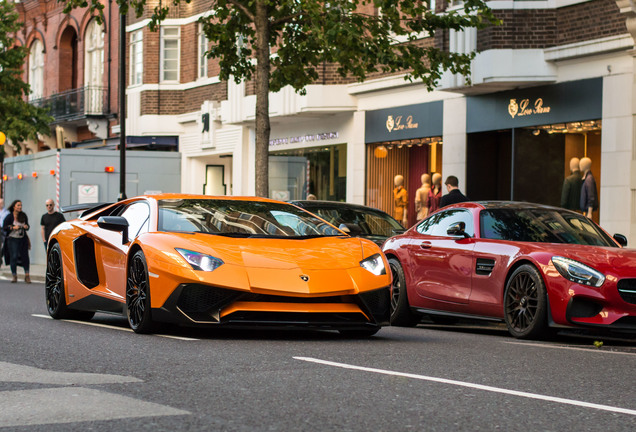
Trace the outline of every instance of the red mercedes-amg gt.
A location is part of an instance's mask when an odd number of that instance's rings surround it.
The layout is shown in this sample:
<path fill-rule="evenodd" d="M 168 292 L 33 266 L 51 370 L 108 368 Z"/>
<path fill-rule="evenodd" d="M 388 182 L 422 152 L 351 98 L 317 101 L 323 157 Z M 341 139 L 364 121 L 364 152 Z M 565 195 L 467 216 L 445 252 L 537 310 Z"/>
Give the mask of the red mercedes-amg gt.
<path fill-rule="evenodd" d="M 383 250 L 387 257 L 393 274 L 391 312 L 392 325 L 415 325 L 424 313 L 437 322 L 447 322 L 460 317 L 505 321 L 510 333 L 517 338 L 536 338 L 546 333 L 549 327 L 577 326 L 606 328 L 636 332 L 636 251 L 622 248 L 628 243 L 624 236 L 617 234 L 612 238 L 591 220 L 577 213 L 559 208 L 519 202 L 469 202 L 445 207 L 402 234 L 391 238 L 385 244 Z"/>

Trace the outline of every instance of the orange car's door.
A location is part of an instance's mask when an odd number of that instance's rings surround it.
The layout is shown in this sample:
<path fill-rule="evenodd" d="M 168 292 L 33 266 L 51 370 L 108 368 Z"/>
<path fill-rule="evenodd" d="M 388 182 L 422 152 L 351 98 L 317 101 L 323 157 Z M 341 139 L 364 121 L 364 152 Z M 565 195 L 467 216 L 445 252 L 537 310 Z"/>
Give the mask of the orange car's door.
<path fill-rule="evenodd" d="M 120 214 L 123 217 L 127 220 L 129 225 L 127 235 L 124 239 L 124 233 L 109 231 L 105 229 L 99 228 L 102 232 L 102 240 L 100 243 L 100 253 L 103 265 L 106 289 L 113 294 L 125 301 L 126 284 L 127 276 L 127 256 L 131 243 L 137 236 L 143 230 L 147 231 L 150 210 L 148 204 L 144 201 L 136 201 L 126 206 Z"/>
<path fill-rule="evenodd" d="M 75 224 L 83 234 L 75 238 L 73 248 L 76 275 L 81 287 L 81 292 L 73 293 L 70 285 L 68 294 L 73 294 L 76 299 L 91 294 L 97 294 L 121 302 L 124 298 L 119 290 L 112 288 L 120 285 L 117 274 L 113 274 L 112 269 L 120 267 L 122 260 L 127 251 L 127 245 L 122 244 L 122 233 L 106 230 L 99 227 L 96 221 L 82 221 Z"/>

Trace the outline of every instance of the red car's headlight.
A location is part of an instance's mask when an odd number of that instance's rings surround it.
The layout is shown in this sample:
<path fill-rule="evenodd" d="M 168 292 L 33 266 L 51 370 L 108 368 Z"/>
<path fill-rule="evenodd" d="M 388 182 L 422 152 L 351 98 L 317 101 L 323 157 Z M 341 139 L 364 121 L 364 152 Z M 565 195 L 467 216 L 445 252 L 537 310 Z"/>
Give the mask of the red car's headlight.
<path fill-rule="evenodd" d="M 570 281 L 584 285 L 599 287 L 604 283 L 605 277 L 602 273 L 584 264 L 570 259 L 558 256 L 552 257 L 552 263 L 561 275 Z"/>

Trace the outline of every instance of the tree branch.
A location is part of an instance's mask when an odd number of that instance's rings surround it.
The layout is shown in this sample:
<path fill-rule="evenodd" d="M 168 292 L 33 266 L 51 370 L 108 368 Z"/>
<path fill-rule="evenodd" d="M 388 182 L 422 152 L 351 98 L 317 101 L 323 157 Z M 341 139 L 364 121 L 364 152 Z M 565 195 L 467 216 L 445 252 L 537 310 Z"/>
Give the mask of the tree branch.
<path fill-rule="evenodd" d="M 273 27 L 282 24 L 290 22 L 294 19 L 299 17 L 302 16 L 302 13 L 295 13 L 278 19 L 272 22 L 271 25 Z"/>
<path fill-rule="evenodd" d="M 227 0 L 227 2 L 233 5 L 237 8 L 240 9 L 253 23 L 255 20 L 255 16 L 249 10 L 249 9 L 242 4 L 236 0 Z"/>

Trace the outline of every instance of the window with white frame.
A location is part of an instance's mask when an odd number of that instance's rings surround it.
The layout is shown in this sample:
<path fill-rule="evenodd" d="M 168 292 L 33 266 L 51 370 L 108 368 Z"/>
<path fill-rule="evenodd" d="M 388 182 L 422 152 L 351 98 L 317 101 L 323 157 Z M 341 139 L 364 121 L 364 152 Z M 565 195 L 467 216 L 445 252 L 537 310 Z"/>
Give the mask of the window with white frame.
<path fill-rule="evenodd" d="M 43 97 L 44 73 L 44 58 L 43 45 L 41 41 L 37 39 L 32 44 L 29 53 L 29 81 L 30 89 L 29 100 L 39 99 Z"/>
<path fill-rule="evenodd" d="M 104 35 L 102 25 L 98 23 L 95 18 L 88 24 L 85 40 L 85 82 L 87 86 L 103 86 L 104 55 Z"/>
<path fill-rule="evenodd" d="M 161 27 L 161 43 L 160 76 L 162 82 L 179 82 L 179 68 L 180 46 L 180 27 Z"/>
<path fill-rule="evenodd" d="M 208 63 L 208 59 L 206 55 L 206 51 L 208 50 L 208 40 L 203 30 L 203 24 L 199 22 L 198 27 L 198 78 L 206 78 L 208 73 L 208 69 L 207 65 Z"/>
<path fill-rule="evenodd" d="M 98 114 L 103 112 L 103 91 L 104 53 L 104 37 L 103 26 L 98 23 L 96 19 L 92 19 L 87 28 L 85 39 L 85 112 L 88 114 Z"/>
<path fill-rule="evenodd" d="M 130 36 L 130 85 L 138 85 L 143 83 L 143 30 L 134 31 Z"/>

